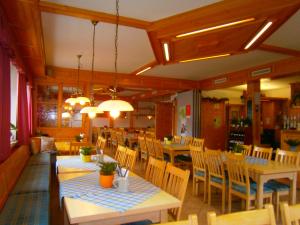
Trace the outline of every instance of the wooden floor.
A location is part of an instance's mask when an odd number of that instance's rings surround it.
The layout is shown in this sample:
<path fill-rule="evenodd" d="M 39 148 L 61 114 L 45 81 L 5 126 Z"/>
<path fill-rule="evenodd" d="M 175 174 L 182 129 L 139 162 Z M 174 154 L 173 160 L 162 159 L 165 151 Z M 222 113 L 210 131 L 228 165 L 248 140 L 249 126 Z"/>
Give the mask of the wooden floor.
<path fill-rule="evenodd" d="M 205 203 L 203 201 L 203 195 L 197 196 L 192 196 L 192 179 L 190 178 L 182 211 L 181 219 L 186 219 L 189 214 L 197 214 L 199 222 L 199 225 L 207 225 L 206 215 L 208 211 L 214 211 L 218 214 L 220 213 L 221 203 L 221 196 L 219 192 L 215 191 L 212 196 L 212 204 L 210 207 Z M 56 180 L 56 176 L 53 174 L 52 178 L 53 180 L 52 184 L 51 199 L 51 225 L 63 225 L 63 219 L 62 210 L 60 210 L 59 197 L 59 191 L 58 184 Z M 140 161 L 137 161 L 135 168 L 135 173 L 143 177 L 145 171 L 140 164 Z M 235 199 L 233 203 L 232 210 L 233 212 L 242 210 L 241 203 L 239 199 Z M 297 203 L 300 203 L 300 191 L 298 188 L 297 193 Z M 278 221 L 277 225 L 281 225 L 280 221 Z M 109 151 L 107 154 L 112 155 Z"/>

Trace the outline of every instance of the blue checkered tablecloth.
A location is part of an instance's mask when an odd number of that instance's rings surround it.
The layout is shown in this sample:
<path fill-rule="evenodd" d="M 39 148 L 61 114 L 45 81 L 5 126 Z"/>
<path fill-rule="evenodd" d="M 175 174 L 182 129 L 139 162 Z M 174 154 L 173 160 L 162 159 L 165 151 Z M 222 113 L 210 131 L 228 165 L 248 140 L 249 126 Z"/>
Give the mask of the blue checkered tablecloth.
<path fill-rule="evenodd" d="M 111 188 L 109 189 L 100 187 L 98 182 L 99 172 L 94 172 L 89 174 L 64 181 L 60 183 L 60 198 L 66 197 L 78 199 L 90 202 L 100 206 L 113 209 L 120 212 L 123 212 L 146 200 L 151 197 L 160 190 L 160 189 L 150 183 L 139 177 L 135 176 L 128 176 L 129 182 L 128 192 L 124 193 L 118 192 L 116 188 Z"/>
<path fill-rule="evenodd" d="M 97 156 L 92 156 L 92 159 L 94 159 L 90 162 L 83 162 L 80 157 L 81 156 L 73 156 L 69 158 L 61 159 L 57 160 L 56 164 L 57 168 L 60 167 L 69 168 L 84 169 L 92 171 L 96 171 L 99 170 L 99 166 L 96 165 L 96 161 L 97 162 L 94 158 Z M 114 161 L 115 163 L 115 160 L 110 157 L 105 155 L 104 157 L 104 161 Z"/>

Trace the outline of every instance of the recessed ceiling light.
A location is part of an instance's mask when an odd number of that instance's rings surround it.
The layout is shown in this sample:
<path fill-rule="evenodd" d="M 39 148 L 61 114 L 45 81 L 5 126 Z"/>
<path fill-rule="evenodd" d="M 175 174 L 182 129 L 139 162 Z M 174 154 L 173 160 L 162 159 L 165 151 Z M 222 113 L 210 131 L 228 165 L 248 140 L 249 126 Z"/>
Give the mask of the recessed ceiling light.
<path fill-rule="evenodd" d="M 271 26 L 273 22 L 269 21 L 271 22 L 269 22 L 258 32 L 246 46 L 244 49 L 246 50 L 251 47 L 262 34 Z"/>
<path fill-rule="evenodd" d="M 164 43 L 163 46 L 165 58 L 166 61 L 169 61 L 170 60 L 169 47 L 168 43 Z"/>
<path fill-rule="evenodd" d="M 138 75 L 152 68 L 150 67 L 148 67 L 142 70 L 135 74 Z"/>
<path fill-rule="evenodd" d="M 232 22 L 219 25 L 198 30 L 182 34 L 176 36 L 176 38 L 179 38 L 187 36 L 194 35 L 196 34 L 210 31 L 223 28 L 232 26 L 248 22 L 254 21 L 256 19 L 254 18 L 249 18 L 247 19 L 241 20 Z"/>
<path fill-rule="evenodd" d="M 179 61 L 183 63 L 184 62 L 188 62 L 202 60 L 216 58 L 228 56 L 232 55 L 228 53 L 229 54 L 224 54 L 211 56 L 198 58 L 197 58 L 186 60 Z"/>

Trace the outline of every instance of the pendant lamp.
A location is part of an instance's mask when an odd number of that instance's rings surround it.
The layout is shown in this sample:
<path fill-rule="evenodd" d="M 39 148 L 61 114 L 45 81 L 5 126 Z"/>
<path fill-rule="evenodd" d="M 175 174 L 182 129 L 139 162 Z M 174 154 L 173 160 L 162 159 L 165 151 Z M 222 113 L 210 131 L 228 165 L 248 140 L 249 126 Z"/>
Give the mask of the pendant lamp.
<path fill-rule="evenodd" d="M 81 109 L 80 113 L 82 114 L 87 113 L 90 119 L 92 119 L 96 117 L 96 114 L 100 113 L 104 113 L 98 107 L 94 106 L 93 89 L 92 87 L 91 100 L 91 106 L 87 106 L 82 109 Z M 93 48 L 92 59 L 92 75 L 91 82 L 93 85 L 94 69 L 94 64 L 95 46 L 95 28 L 98 22 L 99 21 L 92 21 L 93 27 L 94 25 L 93 34 L 93 45 L 92 50 Z"/>
<path fill-rule="evenodd" d="M 98 107 L 101 111 L 108 111 L 110 112 L 110 116 L 115 119 L 119 116 L 121 111 L 133 111 L 134 109 L 130 103 L 122 100 L 118 100 L 116 92 L 117 92 L 117 74 L 118 70 L 117 69 L 118 49 L 118 37 L 119 17 L 119 0 L 116 0 L 116 18 L 115 47 L 115 60 L 114 64 L 115 72 L 115 81 L 114 90 L 112 94 L 112 98 L 113 99 L 102 102 Z"/>
<path fill-rule="evenodd" d="M 79 92 L 79 79 L 80 63 L 80 59 L 82 55 L 78 55 L 78 68 L 77 83 L 77 92 L 76 103 L 74 104 L 78 103 L 83 106 L 84 105 L 87 103 L 90 103 L 90 99 L 84 96 L 83 96 L 82 92 Z"/>

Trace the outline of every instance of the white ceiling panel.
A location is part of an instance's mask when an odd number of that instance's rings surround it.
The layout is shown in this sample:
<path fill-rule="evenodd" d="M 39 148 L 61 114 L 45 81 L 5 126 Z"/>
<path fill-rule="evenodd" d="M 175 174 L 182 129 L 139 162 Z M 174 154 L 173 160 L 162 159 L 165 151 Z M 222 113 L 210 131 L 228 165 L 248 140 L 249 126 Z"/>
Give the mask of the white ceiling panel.
<path fill-rule="evenodd" d="M 131 17 L 137 19 L 149 21 L 154 21 L 188 11 L 218 2 L 221 0 L 156 0 L 121 0 L 119 4 L 119 11 L 121 16 Z M 110 13 L 111 14 L 115 14 L 115 0 L 48 0 L 51 2 L 81 8 L 102 12 Z"/>
<path fill-rule="evenodd" d="M 82 54 L 82 61 L 81 59 L 83 69 L 91 69 L 92 47 L 92 34 L 93 28 L 90 21 L 66 16 L 46 13 L 42 13 L 42 21 L 46 55 L 46 64 L 60 67 L 73 68 L 77 68 L 77 61 L 76 54 Z M 147 34 L 144 30 L 121 26 L 119 28 L 119 37 L 118 72 L 126 73 L 130 73 L 142 66 L 154 60 L 154 56 Z M 99 71 L 112 72 L 114 71 L 114 46 L 115 24 L 99 23 L 96 28 L 95 62 L 95 70 Z"/>
<path fill-rule="evenodd" d="M 275 32 L 264 42 L 268 44 L 291 49 L 300 50 L 300 10 L 299 10 L 291 17 Z"/>
<path fill-rule="evenodd" d="M 223 74 L 240 70 L 270 62 L 276 61 L 282 59 L 289 57 L 285 55 L 278 54 L 257 50 L 243 54 L 237 55 L 219 58 L 206 60 L 175 64 L 163 66 L 161 65 L 154 68 L 140 75 L 141 76 L 156 76 L 174 78 L 196 80 L 201 80 Z"/>

